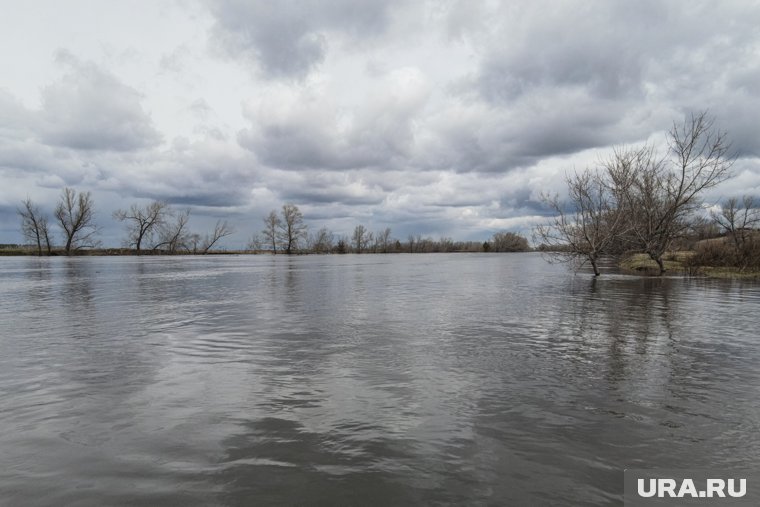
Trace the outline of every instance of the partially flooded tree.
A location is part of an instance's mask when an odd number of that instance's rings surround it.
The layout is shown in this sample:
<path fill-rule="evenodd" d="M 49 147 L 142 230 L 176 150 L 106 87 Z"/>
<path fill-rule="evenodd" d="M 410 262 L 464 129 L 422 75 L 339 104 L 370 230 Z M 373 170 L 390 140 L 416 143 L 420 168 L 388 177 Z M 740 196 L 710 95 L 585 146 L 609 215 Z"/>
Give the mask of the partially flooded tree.
<path fill-rule="evenodd" d="M 226 220 L 218 220 L 212 233 L 210 234 L 206 234 L 201 244 L 201 254 L 207 254 L 214 245 L 218 243 L 221 239 L 234 233 L 234 228 L 229 225 Z"/>
<path fill-rule="evenodd" d="M 42 256 L 44 246 L 48 254 L 51 255 L 51 247 L 47 217 L 41 212 L 40 208 L 28 197 L 22 202 L 22 207 L 16 209 L 21 219 L 21 228 L 24 238 L 31 243 L 37 246 L 38 255 Z"/>
<path fill-rule="evenodd" d="M 658 264 L 660 275 L 665 272 L 663 256 L 671 247 L 674 241 L 684 236 L 689 228 L 689 219 L 702 205 L 702 193 L 723 181 L 729 176 L 733 160 L 728 153 L 730 147 L 725 133 L 715 129 L 713 120 L 705 112 L 691 116 L 680 125 L 674 124 L 668 136 L 669 156 L 662 160 L 657 160 L 653 157 L 646 163 L 633 167 L 627 177 L 615 182 L 618 194 L 623 197 L 631 218 L 629 239 L 635 248 L 645 253 Z"/>
<path fill-rule="evenodd" d="M 264 219 L 265 228 L 262 230 L 262 234 L 268 245 L 271 246 L 272 253 L 276 255 L 277 249 L 278 233 L 281 221 L 276 211 L 272 210 Z"/>
<path fill-rule="evenodd" d="M 307 237 L 307 227 L 304 221 L 303 215 L 297 206 L 293 204 L 286 204 L 282 206 L 281 215 L 281 219 L 279 225 L 279 235 L 286 253 L 290 255 L 298 248 L 300 242 Z"/>
<path fill-rule="evenodd" d="M 140 206 L 136 204 L 132 205 L 129 210 L 117 210 L 113 215 L 116 220 L 123 222 L 127 222 L 127 227 L 128 237 L 127 242 L 128 246 L 134 246 L 139 255 L 144 241 L 151 239 L 153 235 L 164 223 L 171 211 L 167 203 L 158 201 L 155 201 L 144 206 Z"/>
<path fill-rule="evenodd" d="M 188 226 L 190 210 L 186 209 L 178 213 L 174 221 L 164 221 L 158 229 L 158 242 L 152 247 L 155 249 L 163 249 L 170 253 L 174 254 L 186 248 L 189 238 Z"/>
<path fill-rule="evenodd" d="M 98 243 L 95 238 L 98 231 L 94 221 L 94 203 L 90 192 L 77 192 L 73 189 L 66 187 L 62 192 L 60 200 L 55 210 L 54 214 L 57 221 L 64 233 L 65 244 L 64 249 L 66 255 L 70 255 L 72 249 L 90 248 L 95 247 Z"/>
<path fill-rule="evenodd" d="M 536 239 L 545 249 L 554 251 L 554 258 L 580 259 L 591 263 L 595 276 L 599 273 L 597 265 L 599 257 L 633 251 L 644 252 L 658 264 L 660 275 L 665 272 L 663 257 L 676 241 L 686 236 L 692 225 L 695 212 L 702 207 L 702 193 L 728 178 L 733 161 L 728 155 L 729 145 L 726 134 L 715 129 L 713 120 L 704 113 L 690 116 L 682 125 L 674 124 L 668 136 L 669 154 L 661 157 L 652 146 L 627 149 L 616 149 L 609 159 L 602 162 L 600 171 L 593 173 L 587 172 L 568 178 L 569 204 L 562 203 L 555 197 L 545 197 L 544 201 L 555 214 L 551 221 L 535 230 Z"/>
<path fill-rule="evenodd" d="M 587 262 L 591 264 L 595 276 L 599 276 L 599 260 L 616 240 L 619 234 L 623 216 L 618 211 L 617 203 L 604 178 L 600 173 L 587 170 L 567 177 L 569 199 L 567 203 L 561 202 L 557 196 L 542 196 L 543 202 L 555 214 L 547 223 L 536 227 L 534 231 L 535 241 L 544 245 L 554 259 L 564 261 L 579 261 L 581 265 Z"/>

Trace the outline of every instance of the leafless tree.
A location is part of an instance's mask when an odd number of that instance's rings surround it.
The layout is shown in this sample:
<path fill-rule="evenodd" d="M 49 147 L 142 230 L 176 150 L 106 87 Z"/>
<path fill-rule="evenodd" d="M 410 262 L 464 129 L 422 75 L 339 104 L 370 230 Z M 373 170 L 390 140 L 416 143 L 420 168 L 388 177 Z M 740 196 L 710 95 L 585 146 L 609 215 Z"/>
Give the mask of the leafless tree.
<path fill-rule="evenodd" d="M 66 255 L 70 255 L 72 250 L 95 247 L 98 243 L 95 238 L 98 230 L 94 222 L 94 203 L 90 192 L 77 192 L 73 189 L 66 187 L 62 192 L 60 200 L 56 207 L 54 214 L 58 224 L 63 229 L 65 243 L 64 250 Z"/>
<path fill-rule="evenodd" d="M 544 201 L 555 215 L 549 223 L 535 229 L 536 238 L 546 249 L 554 251 L 554 258 L 583 260 L 591 263 L 594 271 L 598 275 L 597 261 L 601 256 L 632 251 L 644 252 L 658 264 L 660 275 L 665 272 L 663 256 L 673 245 L 675 241 L 686 236 L 692 224 L 695 213 L 702 205 L 701 193 L 728 178 L 733 161 L 728 155 L 729 146 L 724 133 L 715 129 L 713 120 L 703 113 L 689 117 L 682 125 L 674 124 L 668 136 L 669 153 L 665 156 L 659 155 L 652 146 L 627 149 L 616 149 L 613 155 L 601 164 L 600 171 L 594 173 L 586 172 L 567 179 L 570 203 L 568 208 L 555 197 L 545 197 Z"/>
<path fill-rule="evenodd" d="M 31 201 L 28 196 L 22 203 L 22 207 L 17 208 L 17 212 L 21 218 L 21 228 L 24 238 L 31 243 L 36 244 L 39 256 L 43 255 L 43 244 L 49 256 L 51 253 L 51 247 L 47 217 L 43 215 L 39 207 Z"/>
<path fill-rule="evenodd" d="M 234 228 L 229 225 L 226 221 L 218 220 L 212 233 L 210 234 L 206 234 L 201 244 L 200 250 L 202 254 L 207 254 L 214 245 L 217 244 L 219 240 L 234 233 Z"/>
<path fill-rule="evenodd" d="M 178 213 L 175 220 L 170 222 L 165 220 L 158 229 L 158 242 L 152 247 L 155 249 L 164 249 L 168 252 L 174 254 L 182 250 L 187 248 L 189 236 L 187 229 L 190 214 L 190 210 L 186 209 Z"/>
<path fill-rule="evenodd" d="M 291 254 L 298 249 L 299 243 L 306 238 L 307 232 L 307 227 L 304 221 L 303 214 L 295 204 L 286 204 L 282 206 L 281 215 L 281 219 L 279 225 L 279 237 L 285 249 L 286 254 Z"/>
<path fill-rule="evenodd" d="M 253 234 L 250 239 L 247 245 L 247 249 L 254 252 L 259 251 L 263 248 L 264 244 L 264 240 L 260 234 Z"/>
<path fill-rule="evenodd" d="M 528 250 L 529 248 L 528 242 L 526 238 L 518 234 L 511 232 L 498 232 L 493 235 L 491 243 L 491 251 L 500 252 L 523 252 Z"/>
<path fill-rule="evenodd" d="M 580 261 L 581 265 L 586 262 L 590 262 L 595 276 L 599 276 L 598 260 L 606 253 L 608 248 L 617 240 L 623 216 L 617 209 L 617 204 L 608 184 L 600 173 L 587 170 L 567 177 L 569 203 L 562 203 L 557 196 L 543 196 L 543 202 L 555 214 L 548 222 L 533 229 L 536 242 L 543 244 L 550 252 L 551 258 L 562 261 Z"/>
<path fill-rule="evenodd" d="M 726 232 L 731 241 L 734 252 L 735 262 L 744 270 L 752 261 L 759 262 L 756 258 L 760 253 L 760 231 L 756 230 L 760 222 L 760 209 L 752 196 L 744 196 L 741 202 L 736 198 L 729 199 L 722 207 L 719 213 L 712 213 L 713 220 Z"/>
<path fill-rule="evenodd" d="M 665 272 L 663 256 L 671 247 L 674 241 L 685 235 L 689 227 L 689 217 L 702 206 L 701 194 L 729 177 L 733 159 L 729 154 L 730 147 L 725 133 L 714 128 L 714 120 L 704 113 L 689 116 L 681 125 L 674 124 L 668 136 L 669 156 L 659 161 L 653 156 L 645 162 L 633 167 L 624 184 L 616 183 L 619 193 L 625 200 L 624 206 L 628 209 L 631 219 L 631 239 L 637 249 L 646 253 L 658 264 L 661 275 Z"/>
<path fill-rule="evenodd" d="M 364 226 L 360 224 L 355 227 L 352 237 L 352 240 L 355 252 L 360 254 L 365 250 L 369 241 L 369 234 L 367 230 Z"/>
<path fill-rule="evenodd" d="M 387 227 L 380 231 L 375 235 L 376 247 L 376 251 L 383 253 L 388 253 L 392 244 L 391 235 L 391 228 Z"/>
<path fill-rule="evenodd" d="M 171 211 L 167 203 L 159 201 L 155 201 L 142 207 L 136 204 L 132 205 L 129 210 L 116 210 L 113 215 L 115 219 L 122 222 L 126 221 L 128 236 L 127 242 L 128 246 L 134 246 L 139 255 L 144 241 L 150 242 L 154 233 L 163 225 L 167 217 L 171 215 Z"/>
<path fill-rule="evenodd" d="M 281 221 L 276 211 L 272 210 L 264 219 L 265 228 L 263 229 L 262 234 L 270 246 L 271 244 L 272 253 L 276 254 L 277 250 L 278 234 L 280 227 Z"/>
<path fill-rule="evenodd" d="M 455 248 L 454 242 L 452 238 L 444 236 L 440 236 L 438 243 L 438 250 L 441 252 L 454 252 Z"/>
<path fill-rule="evenodd" d="M 316 232 L 310 239 L 310 249 L 315 253 L 321 254 L 328 253 L 333 249 L 334 236 L 333 233 L 328 230 L 325 226 Z"/>

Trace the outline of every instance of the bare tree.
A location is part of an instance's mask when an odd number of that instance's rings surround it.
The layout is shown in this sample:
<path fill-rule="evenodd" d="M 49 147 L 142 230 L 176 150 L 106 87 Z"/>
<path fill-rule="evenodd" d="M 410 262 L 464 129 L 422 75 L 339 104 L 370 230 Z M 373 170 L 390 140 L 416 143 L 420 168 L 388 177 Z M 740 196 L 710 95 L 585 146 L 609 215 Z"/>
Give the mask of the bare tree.
<path fill-rule="evenodd" d="M 321 254 L 328 253 L 332 250 L 334 239 L 334 235 L 325 226 L 316 232 L 313 237 L 310 238 L 310 249 L 315 253 Z"/>
<path fill-rule="evenodd" d="M 127 221 L 128 240 L 127 241 L 128 246 L 134 246 L 138 254 L 141 252 L 143 241 L 152 239 L 153 234 L 162 226 L 167 218 L 172 213 L 167 203 L 159 201 L 155 201 L 142 207 L 136 204 L 132 205 L 129 210 L 118 210 L 114 212 L 113 217 L 117 220 L 122 222 Z"/>
<path fill-rule="evenodd" d="M 554 259 L 562 261 L 578 260 L 581 265 L 586 262 L 590 262 L 595 276 L 599 276 L 598 261 L 617 240 L 623 215 L 617 208 L 617 203 L 604 178 L 600 173 L 587 170 L 567 177 L 569 203 L 562 203 L 557 196 L 542 196 L 544 202 L 555 215 L 547 223 L 534 228 L 535 241 L 544 245 Z"/>
<path fill-rule="evenodd" d="M 661 275 L 665 272 L 662 256 L 671 248 L 674 241 L 684 236 L 689 228 L 689 218 L 702 204 L 701 194 L 729 177 L 733 159 L 728 154 L 730 147 L 725 133 L 714 128 L 714 120 L 704 112 L 687 118 L 681 125 L 674 124 L 668 136 L 669 152 L 670 156 L 662 160 L 649 159 L 646 164 L 640 164 L 632 169 L 624 185 L 616 184 L 625 201 L 624 206 L 629 210 L 631 219 L 631 238 L 635 248 L 646 253 L 658 264 Z"/>
<path fill-rule="evenodd" d="M 391 227 L 387 227 L 375 235 L 376 241 L 376 250 L 382 253 L 388 253 L 392 243 L 391 238 Z"/>
<path fill-rule="evenodd" d="M 201 254 L 207 254 L 212 247 L 221 239 L 234 233 L 234 228 L 229 225 L 226 221 L 218 220 L 213 231 L 210 235 L 206 234 L 201 244 Z"/>
<path fill-rule="evenodd" d="M 741 204 L 737 198 L 731 198 L 723 205 L 719 213 L 712 212 L 713 219 L 726 233 L 731 240 L 736 262 L 741 269 L 745 269 L 751 262 L 757 261 L 760 231 L 755 230 L 760 223 L 760 210 L 757 206 L 753 197 L 744 195 Z"/>
<path fill-rule="evenodd" d="M 61 197 L 54 214 L 58 224 L 63 229 L 65 242 L 64 251 L 69 256 L 72 250 L 95 247 L 98 243 L 95 239 L 98 230 L 94 222 L 94 203 L 90 192 L 77 192 L 73 189 L 66 187 L 62 192 Z"/>
<path fill-rule="evenodd" d="M 355 252 L 360 254 L 365 250 L 367 245 L 369 241 L 369 234 L 367 230 L 364 226 L 360 224 L 355 227 L 352 237 L 352 240 L 354 247 Z"/>
<path fill-rule="evenodd" d="M 279 226 L 279 236 L 288 255 L 292 254 L 299 247 L 299 242 L 306 238 L 307 232 L 307 227 L 304 222 L 303 215 L 297 206 L 293 204 L 286 204 L 282 206 L 281 215 L 281 220 Z"/>
<path fill-rule="evenodd" d="M 262 234 L 270 246 L 271 244 L 272 253 L 276 254 L 277 250 L 278 232 L 280 228 L 281 221 L 276 211 L 272 210 L 264 219 L 265 228 L 262 232 Z"/>
<path fill-rule="evenodd" d="M 22 208 L 17 208 L 17 212 L 21 218 L 21 227 L 22 233 L 25 239 L 30 242 L 37 245 L 38 255 L 42 257 L 44 245 L 49 256 L 51 253 L 51 247 L 47 217 L 43 215 L 39 207 L 33 203 L 28 196 L 22 203 Z"/>
<path fill-rule="evenodd" d="M 702 206 L 701 193 L 728 178 L 733 161 L 728 155 L 729 146 L 725 133 L 715 130 L 712 119 L 704 113 L 690 116 L 682 125 L 675 124 L 669 134 L 669 156 L 660 156 L 651 145 L 633 149 L 616 149 L 613 155 L 601 164 L 602 172 L 577 174 L 567 179 L 570 203 L 568 208 L 555 197 L 545 197 L 544 201 L 555 214 L 549 223 L 537 228 L 534 233 L 545 249 L 554 251 L 553 258 L 578 259 L 589 262 L 598 276 L 597 260 L 602 256 L 632 251 L 644 252 L 658 264 L 660 275 L 665 272 L 663 256 L 677 240 L 686 236 L 693 222 L 694 213 Z"/>
<path fill-rule="evenodd" d="M 497 252 L 523 252 L 528 250 L 529 248 L 527 239 L 520 235 L 512 232 L 498 232 L 493 235 L 491 250 Z"/>
<path fill-rule="evenodd" d="M 180 212 L 176 215 L 176 219 L 172 222 L 164 221 L 158 229 L 158 242 L 153 247 L 153 249 L 166 249 L 167 252 L 174 254 L 187 247 L 189 236 L 187 229 L 190 214 L 190 210 L 187 209 Z"/>
<path fill-rule="evenodd" d="M 407 243 L 409 248 L 409 253 L 414 253 L 415 251 L 415 237 L 413 234 L 409 234 L 407 239 Z"/>
<path fill-rule="evenodd" d="M 247 245 L 247 249 L 254 252 L 259 251 L 263 248 L 264 244 L 264 240 L 260 234 L 253 234 L 250 239 Z"/>

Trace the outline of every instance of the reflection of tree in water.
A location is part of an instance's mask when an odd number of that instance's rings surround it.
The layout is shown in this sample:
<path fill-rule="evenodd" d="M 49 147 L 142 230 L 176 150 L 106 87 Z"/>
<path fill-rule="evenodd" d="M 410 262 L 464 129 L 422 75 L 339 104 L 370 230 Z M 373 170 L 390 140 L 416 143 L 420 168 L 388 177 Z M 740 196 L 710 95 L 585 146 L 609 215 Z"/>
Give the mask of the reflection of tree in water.
<path fill-rule="evenodd" d="M 658 350 L 661 346 L 666 346 L 673 333 L 672 324 L 678 313 L 678 308 L 673 306 L 671 300 L 672 280 L 659 278 L 641 279 L 612 279 L 600 280 L 595 278 L 584 282 L 574 280 L 566 288 L 566 296 L 560 299 L 548 340 L 549 347 L 563 350 L 565 358 L 581 366 L 591 364 L 597 370 L 606 363 L 606 375 L 610 381 L 627 378 L 634 368 L 640 368 L 639 360 L 647 357 L 653 348 Z"/>
<path fill-rule="evenodd" d="M 92 288 L 90 266 L 88 259 L 67 257 L 64 261 L 63 272 L 63 282 L 61 288 L 61 298 L 71 316 L 76 318 L 76 323 L 87 325 L 92 323 Z"/>
<path fill-rule="evenodd" d="M 27 287 L 28 303 L 32 306 L 35 313 L 44 311 L 49 305 L 52 297 L 51 260 L 49 257 L 26 257 L 25 273 L 28 281 L 32 283 Z"/>
<path fill-rule="evenodd" d="M 135 302 L 135 277 L 129 273 L 123 277 L 117 277 L 121 270 L 131 270 L 134 264 L 118 259 L 67 258 L 62 270 L 63 278 L 61 288 L 62 314 L 63 324 L 58 331 L 57 341 L 62 344 L 60 352 L 66 354 L 61 372 L 71 380 L 89 385 L 92 394 L 102 391 L 122 397 L 148 384 L 157 367 L 157 357 L 144 342 L 148 333 L 130 318 L 135 313 L 150 311 Z"/>

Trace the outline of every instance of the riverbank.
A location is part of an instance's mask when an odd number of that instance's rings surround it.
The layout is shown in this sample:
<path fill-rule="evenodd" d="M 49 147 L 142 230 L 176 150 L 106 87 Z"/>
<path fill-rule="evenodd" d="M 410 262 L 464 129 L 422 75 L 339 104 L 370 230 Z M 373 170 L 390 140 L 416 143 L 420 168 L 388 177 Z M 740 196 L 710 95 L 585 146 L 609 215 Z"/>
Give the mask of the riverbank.
<path fill-rule="evenodd" d="M 145 250 L 138 252 L 134 249 L 118 248 L 100 248 L 96 249 L 79 250 L 71 252 L 70 256 L 157 256 L 180 255 L 242 255 L 240 254 L 253 255 L 267 254 L 271 252 L 260 250 L 215 250 L 204 253 L 183 252 L 169 253 L 164 251 L 154 250 Z M 0 248 L 0 256 L 38 256 L 38 251 L 32 248 L 20 247 L 15 248 Z M 65 251 L 61 249 L 54 249 L 51 254 L 43 253 L 43 256 L 66 256 Z"/>
<path fill-rule="evenodd" d="M 667 274 L 681 274 L 687 276 L 698 276 L 714 278 L 743 279 L 760 279 L 760 270 L 754 269 L 743 269 L 736 267 L 693 265 L 688 261 L 696 254 L 692 251 L 678 251 L 666 254 L 663 259 Z M 659 270 L 657 263 L 644 253 L 637 253 L 626 256 L 619 262 L 619 266 L 623 271 L 644 276 L 659 276 Z"/>

